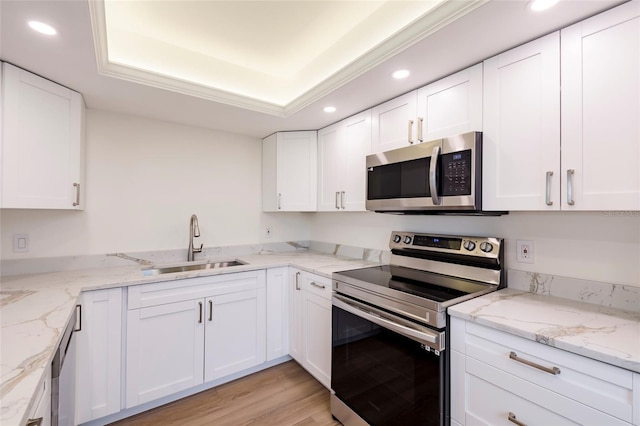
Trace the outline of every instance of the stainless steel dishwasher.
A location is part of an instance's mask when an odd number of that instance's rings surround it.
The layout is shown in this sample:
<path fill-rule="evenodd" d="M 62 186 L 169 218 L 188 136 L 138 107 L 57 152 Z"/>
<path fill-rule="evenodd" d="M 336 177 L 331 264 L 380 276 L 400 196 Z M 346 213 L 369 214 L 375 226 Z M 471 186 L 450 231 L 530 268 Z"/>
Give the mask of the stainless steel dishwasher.
<path fill-rule="evenodd" d="M 75 418 L 75 383 L 76 345 L 75 332 L 81 330 L 81 306 L 77 305 L 68 323 L 63 332 L 61 341 L 57 349 L 52 362 L 52 369 L 51 396 L 52 400 L 51 411 L 51 422 L 52 426 L 74 426 Z"/>

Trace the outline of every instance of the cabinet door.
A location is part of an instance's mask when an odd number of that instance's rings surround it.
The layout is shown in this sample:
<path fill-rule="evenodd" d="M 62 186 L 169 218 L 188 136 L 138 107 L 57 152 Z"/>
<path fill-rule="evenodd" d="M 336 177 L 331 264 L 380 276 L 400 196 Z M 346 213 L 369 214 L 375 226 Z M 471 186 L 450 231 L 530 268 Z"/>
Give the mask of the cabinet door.
<path fill-rule="evenodd" d="M 290 269 L 289 292 L 289 355 L 301 364 L 303 361 L 303 340 L 302 342 L 303 330 L 302 291 L 301 286 L 302 276 L 302 272 L 298 270 Z"/>
<path fill-rule="evenodd" d="M 640 2 L 633 1 L 562 30 L 561 34 L 562 72 L 562 194 L 563 209 L 578 210 L 640 210 L 640 81 Z"/>
<path fill-rule="evenodd" d="M 331 313 L 332 307 L 331 300 L 305 290 L 303 292 L 303 323 L 304 357 L 303 366 L 321 383 L 326 387 L 330 389 L 331 365 Z"/>
<path fill-rule="evenodd" d="M 127 317 L 127 339 L 126 404 L 127 408 L 160 398 L 203 383 L 205 311 L 204 313 L 204 299 L 199 299 L 130 310 Z"/>
<path fill-rule="evenodd" d="M 83 122 L 84 106 L 81 95 L 64 87 L 3 62 L 2 108 L 3 112 L 2 167 L 2 208 L 83 209 L 83 198 L 80 193 L 83 189 Z"/>
<path fill-rule="evenodd" d="M 417 102 L 416 92 L 414 91 L 384 103 L 371 109 L 372 131 L 372 152 L 376 153 L 394 149 L 409 145 L 416 142 L 415 138 Z"/>
<path fill-rule="evenodd" d="M 317 204 L 317 132 L 313 131 L 303 132 L 282 132 L 277 134 L 277 183 L 278 211 L 315 211 Z"/>
<path fill-rule="evenodd" d="M 82 294 L 81 305 L 81 330 L 76 333 L 77 344 L 76 415 L 79 423 L 83 423 L 121 411 L 121 370 L 122 342 L 122 288 L 111 289 L 86 292 Z"/>
<path fill-rule="evenodd" d="M 339 211 L 341 208 L 340 202 L 342 174 L 345 167 L 344 144 L 344 127 L 343 123 L 337 123 L 318 131 L 318 211 Z"/>
<path fill-rule="evenodd" d="M 289 270 L 285 266 L 284 268 L 275 268 L 267 270 L 266 295 L 266 360 L 270 361 L 279 357 L 289 354 L 289 324 L 288 301 L 289 295 L 288 278 Z"/>
<path fill-rule="evenodd" d="M 418 90 L 418 126 L 422 125 L 422 130 L 418 129 L 418 134 L 417 138 L 420 142 L 433 140 L 456 135 L 472 131 L 482 131 L 482 63 L 440 80 Z"/>
<path fill-rule="evenodd" d="M 223 377 L 263 363 L 266 358 L 266 320 L 264 283 L 261 288 L 216 296 L 206 299 L 205 362 L 204 381 L 209 381 Z"/>
<path fill-rule="evenodd" d="M 352 211 L 365 211 L 366 193 L 366 156 L 371 153 L 371 111 L 369 110 L 347 119 L 343 121 L 344 134 L 343 147 L 343 154 L 344 162 L 341 169 L 342 177 L 340 204 L 341 210 Z"/>
<path fill-rule="evenodd" d="M 558 210 L 560 206 L 559 184 L 560 180 L 560 72 L 559 33 L 554 33 L 484 61 L 483 185 L 483 210 Z"/>

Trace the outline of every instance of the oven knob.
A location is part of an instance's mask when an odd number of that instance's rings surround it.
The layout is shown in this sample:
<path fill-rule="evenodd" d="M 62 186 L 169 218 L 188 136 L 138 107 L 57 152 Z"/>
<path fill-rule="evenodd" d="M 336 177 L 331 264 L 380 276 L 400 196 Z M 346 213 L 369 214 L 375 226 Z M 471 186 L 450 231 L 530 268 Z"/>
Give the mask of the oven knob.
<path fill-rule="evenodd" d="M 487 242 L 484 242 L 480 244 L 480 249 L 484 252 L 488 253 L 492 251 L 493 250 L 493 246 L 492 244 Z"/>
<path fill-rule="evenodd" d="M 465 241 L 464 245 L 463 245 L 465 249 L 469 251 L 473 251 L 475 249 L 476 245 L 474 241 L 468 240 L 466 241 Z"/>
<path fill-rule="evenodd" d="M 410 244 L 412 240 L 411 236 L 405 236 L 404 241 L 405 244 Z"/>
<path fill-rule="evenodd" d="M 402 239 L 400 235 L 395 235 L 393 239 L 394 243 L 400 243 Z"/>

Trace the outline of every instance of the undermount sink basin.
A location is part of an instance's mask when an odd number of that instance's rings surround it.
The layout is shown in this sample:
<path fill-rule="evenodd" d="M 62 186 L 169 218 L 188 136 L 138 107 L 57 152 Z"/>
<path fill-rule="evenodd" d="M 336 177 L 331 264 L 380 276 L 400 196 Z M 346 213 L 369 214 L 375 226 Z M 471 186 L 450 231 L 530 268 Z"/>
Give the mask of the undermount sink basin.
<path fill-rule="evenodd" d="M 247 263 L 242 261 L 235 259 L 237 260 L 217 261 L 204 263 L 180 265 L 178 266 L 157 267 L 143 268 L 142 271 L 143 275 L 147 276 L 181 272 L 204 270 L 221 268 L 244 265 Z"/>

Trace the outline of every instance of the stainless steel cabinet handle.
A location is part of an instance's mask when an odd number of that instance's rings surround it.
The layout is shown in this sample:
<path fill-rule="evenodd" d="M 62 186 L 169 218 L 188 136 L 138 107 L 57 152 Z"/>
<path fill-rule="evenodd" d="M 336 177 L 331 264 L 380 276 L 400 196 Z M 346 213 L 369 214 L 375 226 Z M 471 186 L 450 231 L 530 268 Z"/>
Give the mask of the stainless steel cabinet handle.
<path fill-rule="evenodd" d="M 25 426 L 41 426 L 43 421 L 43 417 L 39 417 L 39 418 L 32 419 L 28 419 Z"/>
<path fill-rule="evenodd" d="M 73 183 L 73 185 L 76 189 L 76 197 L 75 201 L 72 205 L 75 207 L 80 205 L 80 184 L 78 183 Z"/>
<path fill-rule="evenodd" d="M 508 414 L 508 420 L 513 423 L 519 426 L 527 426 L 526 424 L 516 419 L 516 415 L 514 413 L 510 412 Z"/>
<path fill-rule="evenodd" d="M 342 210 L 343 209 L 345 209 L 345 204 L 344 200 L 345 196 L 345 191 L 341 191 L 340 202 Z"/>
<path fill-rule="evenodd" d="M 557 367 L 546 367 L 528 360 L 518 357 L 517 353 L 510 351 L 509 358 L 524 364 L 535 368 L 550 374 L 555 375 L 559 375 L 562 371 Z"/>
<path fill-rule="evenodd" d="M 199 302 L 199 318 L 198 323 L 202 323 L 203 321 L 203 303 L 201 302 Z"/>
<path fill-rule="evenodd" d="M 408 142 L 411 144 L 415 143 L 414 142 L 412 136 L 412 130 L 414 121 L 413 120 L 409 120 L 408 123 Z"/>
<path fill-rule="evenodd" d="M 417 130 L 418 134 L 417 139 L 419 142 L 423 142 L 423 135 L 422 137 L 423 129 L 423 119 L 422 117 L 418 117 L 418 125 Z"/>
<path fill-rule="evenodd" d="M 340 192 L 338 191 L 336 191 L 335 196 L 335 207 L 336 209 L 340 209 L 339 202 L 339 196 Z"/>
<path fill-rule="evenodd" d="M 319 284 L 315 282 L 312 281 L 310 284 L 315 287 L 322 289 L 325 289 L 326 287 L 325 285 Z"/>
<path fill-rule="evenodd" d="M 212 321 L 213 309 L 213 304 L 212 300 L 209 300 L 209 321 Z"/>
<path fill-rule="evenodd" d="M 437 168 L 438 158 L 440 154 L 440 146 L 435 146 L 433 149 L 431 158 L 430 162 L 429 175 L 429 181 L 431 196 L 434 205 L 440 205 L 441 200 L 438 193 L 437 176 Z"/>
<path fill-rule="evenodd" d="M 300 272 L 296 272 L 295 277 L 295 286 L 296 290 L 300 290 L 299 282 Z"/>
<path fill-rule="evenodd" d="M 553 201 L 551 201 L 551 178 L 553 175 L 553 171 L 547 171 L 546 174 L 546 205 L 551 206 L 553 205 Z"/>
<path fill-rule="evenodd" d="M 576 203 L 573 199 L 573 177 L 575 173 L 575 169 L 568 169 L 567 172 L 567 204 L 569 205 L 573 205 Z"/>
<path fill-rule="evenodd" d="M 282 203 L 281 205 L 282 198 L 282 194 L 280 193 L 278 193 L 277 204 L 277 209 L 280 210 L 282 209 Z"/>

